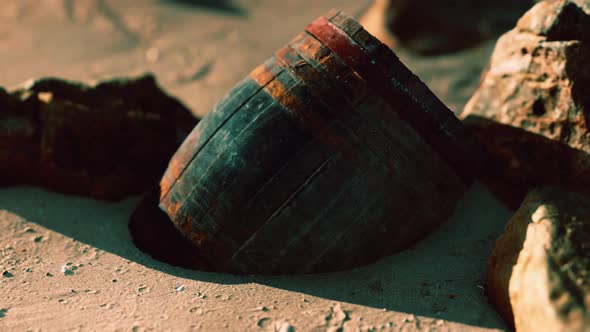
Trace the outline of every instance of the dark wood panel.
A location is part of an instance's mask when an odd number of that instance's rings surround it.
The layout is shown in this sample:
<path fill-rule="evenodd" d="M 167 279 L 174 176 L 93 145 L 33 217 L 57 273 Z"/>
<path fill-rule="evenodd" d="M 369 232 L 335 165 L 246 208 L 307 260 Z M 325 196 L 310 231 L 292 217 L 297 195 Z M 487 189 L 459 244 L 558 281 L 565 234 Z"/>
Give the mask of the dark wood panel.
<path fill-rule="evenodd" d="M 179 149 L 172 158 L 167 171 L 161 181 L 161 194 L 164 198 L 168 193 L 170 188 L 184 171 L 188 164 L 216 133 L 219 128 L 226 122 L 247 102 L 280 72 L 270 72 L 265 69 L 269 68 L 271 70 L 281 70 L 274 64 L 274 58 L 272 58 L 254 70 L 251 75 L 239 83 L 217 104 L 214 107 L 205 119 L 199 123 L 183 143 Z M 254 81 L 251 77 L 257 77 L 259 82 Z M 262 75 L 258 73 L 268 73 L 271 73 Z"/>

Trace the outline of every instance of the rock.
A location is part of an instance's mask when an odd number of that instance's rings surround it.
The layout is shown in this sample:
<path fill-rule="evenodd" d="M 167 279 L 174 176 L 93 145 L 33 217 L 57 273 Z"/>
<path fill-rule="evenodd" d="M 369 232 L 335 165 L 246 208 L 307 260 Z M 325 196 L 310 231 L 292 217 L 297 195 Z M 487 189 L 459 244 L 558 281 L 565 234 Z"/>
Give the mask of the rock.
<path fill-rule="evenodd" d="M 529 33 L 539 36 L 545 36 L 547 41 L 581 40 L 587 43 L 590 39 L 590 17 L 584 11 L 583 4 L 578 4 L 572 1 L 562 1 L 547 1 L 541 2 L 524 15 L 519 21 L 517 25 L 517 29 L 522 32 Z M 588 6 L 590 2 L 585 4 Z"/>
<path fill-rule="evenodd" d="M 497 308 L 505 319 L 514 325 L 519 332 L 536 331 L 590 331 L 590 199 L 555 187 L 548 187 L 533 191 L 528 195 L 520 208 L 510 220 L 504 232 L 497 241 L 488 262 L 486 291 L 490 300 Z"/>
<path fill-rule="evenodd" d="M 40 135 L 35 112 L 29 103 L 23 103 L 19 99 L 0 88 L 0 185 L 6 185 L 19 183 L 34 171 L 34 166 L 37 162 L 40 148 L 39 139 Z"/>
<path fill-rule="evenodd" d="M 590 195 L 590 161 L 586 152 L 572 148 L 560 142 L 509 125 L 505 125 L 483 117 L 475 116 L 469 116 L 464 121 L 465 125 L 470 128 L 477 138 L 484 143 L 488 152 L 489 159 L 481 173 L 487 186 L 511 208 L 517 209 L 528 192 L 540 184 L 565 187 L 572 191 Z"/>
<path fill-rule="evenodd" d="M 180 102 L 164 93 L 150 74 L 132 79 L 118 79 L 102 82 L 92 86 L 50 78 L 35 80 L 10 93 L 0 89 L 0 185 L 34 184 L 65 193 L 85 195 L 99 199 L 113 200 L 140 193 L 158 181 L 167 165 L 170 157 L 197 122 Z"/>
<path fill-rule="evenodd" d="M 525 11 L 533 4 L 535 0 L 515 1 L 502 0 L 496 1 L 475 2 L 471 0 L 431 0 L 421 1 L 399 0 L 375 0 L 360 20 L 361 24 L 370 32 L 389 46 L 393 48 L 400 46 L 421 54 L 436 54 L 453 52 L 474 46 L 486 39 L 495 37 L 510 28 L 518 18 Z"/>
<path fill-rule="evenodd" d="M 502 174 L 496 170 L 487 180 L 527 184 L 516 190 L 524 194 L 539 184 L 555 184 L 556 174 L 565 176 L 557 182 L 568 187 L 568 183 L 579 183 L 590 184 L 590 177 L 580 178 L 573 175 L 588 174 L 590 163 L 590 134 L 589 130 L 590 110 L 590 65 L 587 60 L 590 55 L 590 18 L 589 9 L 567 0 L 541 2 L 523 16 L 515 28 L 499 39 L 487 70 L 484 74 L 479 88 L 463 110 L 462 118 L 478 116 L 492 121 L 483 125 L 480 120 L 467 122 L 487 147 L 494 164 L 506 171 Z M 494 122 L 522 129 L 514 130 L 494 126 Z M 528 133 L 539 135 L 547 139 L 536 138 Z M 563 171 L 563 163 L 571 174 Z M 557 164 L 555 160 L 560 160 L 562 164 Z M 519 202 L 522 196 L 514 199 Z M 536 146 L 534 151 L 529 147 Z"/>

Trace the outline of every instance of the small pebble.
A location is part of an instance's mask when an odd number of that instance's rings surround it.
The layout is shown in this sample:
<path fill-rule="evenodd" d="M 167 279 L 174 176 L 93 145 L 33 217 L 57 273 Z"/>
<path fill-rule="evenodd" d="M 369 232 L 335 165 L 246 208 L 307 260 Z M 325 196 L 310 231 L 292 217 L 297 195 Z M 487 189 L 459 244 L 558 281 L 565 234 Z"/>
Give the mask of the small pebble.
<path fill-rule="evenodd" d="M 10 278 L 15 276 L 10 272 L 6 270 L 2 273 L 2 277 L 3 276 L 7 278 Z"/>
<path fill-rule="evenodd" d="M 67 264 L 62 267 L 62 273 L 67 276 L 71 276 L 75 274 L 68 266 L 69 266 L 68 264 L 72 265 L 70 264 L 72 263 L 65 263 Z"/>
<path fill-rule="evenodd" d="M 160 53 L 159 49 L 155 47 L 150 47 L 146 52 L 146 59 L 150 62 L 156 62 L 158 61 L 160 57 Z"/>

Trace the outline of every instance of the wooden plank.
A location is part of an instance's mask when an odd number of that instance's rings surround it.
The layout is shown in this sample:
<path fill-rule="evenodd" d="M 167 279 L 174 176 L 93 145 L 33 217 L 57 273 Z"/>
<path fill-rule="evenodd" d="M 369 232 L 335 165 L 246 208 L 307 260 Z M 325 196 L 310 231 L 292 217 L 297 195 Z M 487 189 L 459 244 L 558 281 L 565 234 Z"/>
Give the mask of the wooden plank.
<path fill-rule="evenodd" d="M 266 222 L 270 219 L 272 215 L 281 209 L 289 200 L 310 178 L 324 164 L 334 156 L 335 152 L 332 147 L 327 146 L 315 138 L 308 142 L 298 151 L 294 151 L 291 159 L 267 179 L 242 207 L 240 215 L 249 228 L 248 238 L 250 236 Z M 245 242 L 246 238 L 242 238 L 243 242 Z"/>
<path fill-rule="evenodd" d="M 310 93 L 303 82 L 289 71 L 283 71 L 280 76 L 264 89 L 270 94 L 305 127 L 309 129 L 313 135 L 318 137 L 319 139 L 327 144 L 333 145 L 338 148 L 344 145 L 343 138 L 339 135 L 332 131 L 328 124 L 332 119 L 327 118 L 325 107 L 319 103 Z"/>
<path fill-rule="evenodd" d="M 484 159 L 481 148 L 462 124 L 441 100 L 437 98 L 429 88 L 401 62 L 391 49 L 382 43 L 368 32 L 353 18 L 339 11 L 337 15 L 331 13 L 326 16 L 328 20 L 346 33 L 356 42 L 367 51 L 376 62 L 386 73 L 393 86 L 407 93 L 412 100 L 421 107 L 422 111 L 427 113 L 429 117 L 433 119 L 436 128 L 454 145 L 457 152 L 448 157 L 454 165 L 461 167 L 460 171 L 470 173 L 474 176 L 473 171 L 479 168 Z"/>
<path fill-rule="evenodd" d="M 467 132 L 454 115 L 452 111 L 448 109 L 420 79 L 409 70 L 389 48 L 368 32 L 357 22 L 351 17 L 341 12 L 336 15 L 329 14 L 329 21 L 334 24 L 345 32 L 374 58 L 381 68 L 386 71 L 388 77 L 395 86 L 405 87 L 417 103 L 421 104 L 424 111 L 429 112 L 430 116 L 434 118 L 436 122 L 442 124 L 441 129 L 451 138 L 459 138 L 459 148 L 473 139 L 465 136 Z"/>
<path fill-rule="evenodd" d="M 294 74 L 304 83 L 307 88 L 309 94 L 313 96 L 321 105 L 319 110 L 325 112 L 324 116 L 334 121 L 340 121 L 346 128 L 351 123 L 356 123 L 361 120 L 361 116 L 353 109 L 353 104 L 346 99 L 342 97 L 342 91 L 330 83 L 328 73 L 319 71 L 310 64 L 297 53 L 294 49 L 287 45 L 278 51 L 276 55 L 280 65 Z M 317 66 L 322 66 L 318 63 Z"/>
<path fill-rule="evenodd" d="M 334 155 L 313 172 L 290 198 L 288 202 L 273 214 L 267 222 L 242 245 L 240 249 L 228 263 L 227 270 L 236 273 L 251 272 L 264 274 L 282 272 L 276 270 L 277 267 L 270 264 L 276 260 L 283 264 L 290 264 L 280 257 L 280 252 L 289 241 L 296 240 L 297 234 L 305 230 L 306 224 L 313 220 L 317 213 L 326 207 L 341 191 L 345 189 L 355 176 L 359 169 L 358 164 L 345 159 L 338 155 Z M 329 187 L 329 194 L 325 191 Z M 317 193 L 326 193 L 321 196 Z M 363 154 L 361 149 L 358 154 Z"/>
<path fill-rule="evenodd" d="M 267 160 L 260 159 L 276 158 L 277 151 L 285 150 L 286 155 L 293 151 L 284 142 L 269 140 L 276 129 L 295 124 L 318 137 L 320 143 L 338 150 L 343 143 L 334 141 L 342 140 L 337 136 L 330 135 L 326 141 L 326 134 L 332 130 L 325 127 L 325 120 L 316 113 L 318 108 L 313 99 L 306 95 L 298 80 L 286 72 L 282 72 L 263 89 L 269 100 L 276 100 L 275 107 L 268 106 L 255 117 L 248 117 L 248 108 L 252 105 L 260 105 L 256 96 L 219 130 L 215 138 L 211 140 L 193 160 L 183 177 L 171 191 L 171 198 L 185 199 L 176 212 L 176 215 L 190 216 L 192 229 L 183 231 L 189 236 L 195 233 L 199 234 L 199 240 L 221 234 L 232 239 L 249 234 L 243 228 L 257 227 L 256 220 L 249 220 L 241 225 L 230 219 L 231 213 L 222 213 L 222 207 L 228 207 L 236 203 L 230 197 L 238 193 L 228 190 L 231 187 L 238 188 L 246 186 L 251 191 L 254 187 L 243 180 L 251 177 L 245 175 L 253 161 L 260 167 L 268 167 Z M 212 251 L 203 254 L 214 260 L 223 261 L 223 257 Z M 203 224 L 200 219 L 216 216 L 213 225 Z M 248 160 L 242 159 L 238 166 L 235 161 L 241 157 L 246 156 Z M 201 246 L 213 247 L 209 243 L 202 241 Z M 226 129 L 235 125 L 238 129 L 233 131 Z M 263 173 L 258 173 L 260 178 L 266 180 Z M 190 184 L 190 187 L 182 187 L 184 183 Z M 277 163 L 274 168 L 279 167 L 281 163 Z M 282 107 L 277 110 L 278 102 Z M 275 121 L 280 116 L 282 121 Z M 197 209 L 200 204 L 203 208 Z M 177 189 L 187 189 L 182 191 Z"/>
<path fill-rule="evenodd" d="M 373 223 L 363 220 L 359 227 L 350 227 L 353 233 L 359 235 L 354 239 L 359 252 L 366 252 L 368 247 L 375 248 L 373 256 L 364 256 L 365 261 L 375 259 L 391 245 L 387 239 L 379 242 L 368 241 L 364 242 L 365 238 L 370 239 L 377 235 L 366 234 L 385 227 L 392 229 L 405 228 L 404 221 L 415 220 L 428 224 L 436 220 L 437 225 L 442 219 L 438 216 L 433 217 L 415 209 L 413 202 L 421 202 L 435 195 L 443 206 L 447 203 L 454 204 L 457 195 L 461 195 L 465 188 L 460 179 L 453 175 L 453 170 L 436 155 L 428 145 L 379 98 L 369 98 L 358 108 L 364 110 L 364 118 L 354 118 L 354 124 L 349 123 L 352 118 L 349 112 L 353 112 L 347 104 L 338 104 L 338 112 L 332 112 L 334 118 L 343 122 L 345 128 L 355 128 L 355 142 L 363 145 L 394 171 L 389 183 L 381 182 L 382 186 L 395 188 L 396 192 L 388 192 L 388 203 L 395 208 L 390 213 L 399 217 L 395 219 L 395 223 L 384 219 L 375 218 Z M 319 76 L 321 74 L 308 70 L 309 64 L 301 62 L 302 58 L 286 49 L 282 49 L 277 54 L 278 60 L 301 78 L 318 99 L 331 99 L 324 102 L 332 105 L 331 93 L 324 94 L 324 90 L 331 90 Z M 340 261 L 331 258 L 327 261 L 342 269 L 352 264 L 340 257 Z M 331 239 L 322 232 L 317 230 L 313 235 L 326 241 L 326 246 L 338 239 Z M 420 236 L 422 232 L 418 230 L 402 240 L 402 246 L 412 239 Z M 364 218 L 380 210 L 378 205 L 381 199 L 370 203 L 374 205 Z M 297 271 L 303 273 L 316 270 L 313 264 Z M 347 254 L 339 247 L 341 254 L 348 259 L 356 257 L 356 253 Z M 416 188 L 415 183 L 426 182 L 420 188 Z M 445 191 L 438 193 L 442 187 L 454 193 L 451 194 Z M 293 258 L 284 258 L 283 262 L 293 262 Z M 388 123 L 387 130 L 382 129 L 382 123 Z M 423 210 L 438 212 L 437 208 Z M 296 271 L 293 265 L 289 270 Z M 371 179 L 376 174 L 370 174 Z M 309 239 L 311 244 L 315 239 Z M 348 217 L 353 220 L 354 215 Z M 388 245 L 375 245 L 377 243 Z M 359 211 L 364 209 L 360 206 Z M 281 267 L 281 271 L 286 271 Z"/>
<path fill-rule="evenodd" d="M 190 161 L 185 170 L 170 190 L 168 195 L 162 198 L 160 205 L 167 213 L 174 221 L 176 212 L 184 205 L 188 195 L 194 188 L 205 174 L 204 172 L 215 163 L 218 158 L 222 155 L 227 148 L 231 147 L 230 143 L 240 132 L 244 130 L 244 126 L 255 121 L 265 108 L 273 104 L 275 100 L 265 93 L 259 92 L 236 112 L 229 108 L 224 111 L 234 113 L 225 123 L 222 127 L 216 128 L 215 133 L 199 150 L 194 152 Z M 209 205 L 209 201 L 215 199 L 209 191 L 209 187 L 201 187 L 200 203 L 206 209 Z M 198 214 L 193 217 L 197 218 Z"/>
<path fill-rule="evenodd" d="M 354 105 L 366 97 L 369 92 L 365 81 L 342 61 L 335 56 L 332 52 L 312 36 L 306 33 L 302 33 L 289 44 L 303 59 L 317 70 L 323 73 L 323 78 L 332 86 L 341 92 L 341 97 L 346 100 L 352 105 Z"/>
<path fill-rule="evenodd" d="M 256 160 L 261 153 L 268 152 L 264 145 L 269 143 L 268 135 L 275 131 L 277 122 L 285 123 L 284 119 L 292 120 L 279 110 L 275 100 L 264 92 L 259 92 L 257 96 L 219 130 L 219 134 L 207 144 L 189 165 L 183 176 L 172 189 L 169 197 L 176 199 L 180 202 L 180 206 L 172 217 L 174 222 L 178 224 L 182 222 L 190 224 L 188 228 L 179 227 L 189 239 L 202 250 L 203 256 L 211 260 L 215 264 L 220 264 L 231 256 L 238 246 L 232 235 L 240 230 L 231 218 L 219 219 L 212 219 L 209 212 L 212 207 L 228 205 L 219 195 L 235 182 L 243 183 L 246 178 L 244 170 L 253 169 L 251 162 Z M 223 243 L 227 244 L 221 248 L 217 248 Z"/>
<path fill-rule="evenodd" d="M 368 97 L 358 109 L 363 113 L 361 117 L 344 99 L 337 96 L 338 90 L 329 85 L 324 78 L 328 73 L 319 73 L 297 54 L 293 54 L 287 47 L 278 52 L 277 57 L 280 63 L 284 63 L 289 69 L 295 73 L 309 86 L 310 90 L 318 99 L 323 100 L 327 107 L 332 109 L 331 116 L 342 122 L 345 128 L 351 128 L 358 140 L 360 138 L 372 151 L 376 153 L 392 167 L 405 169 L 415 169 L 414 165 L 400 164 L 400 160 L 414 155 L 415 146 L 427 146 L 424 141 L 401 121 L 395 112 L 377 96 L 373 98 Z M 449 168 L 441 165 L 444 170 L 453 173 Z M 434 152 L 427 149 L 426 153 L 433 154 Z M 442 164 L 439 162 L 432 165 Z"/>
<path fill-rule="evenodd" d="M 416 79 L 416 76 L 402 63 L 394 52 L 387 46 L 381 42 L 367 31 L 355 20 L 346 14 L 340 12 L 336 15 L 326 15 L 325 17 L 332 23 L 342 30 L 356 42 L 367 51 L 367 53 L 373 57 L 375 61 L 385 72 L 388 78 L 396 81 L 403 86 L 405 86 Z"/>
<path fill-rule="evenodd" d="M 440 122 L 436 122 L 436 117 L 426 110 L 425 106 L 410 93 L 393 84 L 385 75 L 385 70 L 381 69 L 374 59 L 355 41 L 343 31 L 322 17 L 310 24 L 306 29 L 362 76 L 372 88 L 388 100 L 394 109 L 434 148 L 441 157 L 451 165 L 457 174 L 463 178 L 466 183 L 473 181 L 472 166 L 468 162 L 470 158 L 478 159 L 478 155 L 472 156 L 477 152 L 475 140 L 470 140 L 467 131 L 458 123 L 459 128 L 451 122 L 459 120 L 449 117 Z M 455 137 L 449 132 L 449 128 L 456 129 L 459 133 Z M 465 138 L 465 143 L 460 141 Z"/>
<path fill-rule="evenodd" d="M 271 72 L 261 78 L 260 72 L 265 73 L 267 68 L 271 70 L 280 70 L 280 67 L 276 66 L 273 58 L 256 68 L 251 75 L 236 85 L 212 110 L 195 128 L 189 135 L 178 150 L 171 159 L 168 168 L 161 181 L 161 198 L 164 198 L 168 193 L 170 189 L 185 170 L 188 164 L 217 132 L 217 130 L 235 114 L 250 99 L 276 76 L 280 72 Z M 257 83 L 250 77 L 256 77 L 259 82 Z"/>
<path fill-rule="evenodd" d="M 316 38 L 363 78 L 373 89 L 383 95 L 389 93 L 389 83 L 387 78 L 379 67 L 373 60 L 370 55 L 343 32 L 323 17 L 321 17 L 306 27 L 306 31 Z"/>

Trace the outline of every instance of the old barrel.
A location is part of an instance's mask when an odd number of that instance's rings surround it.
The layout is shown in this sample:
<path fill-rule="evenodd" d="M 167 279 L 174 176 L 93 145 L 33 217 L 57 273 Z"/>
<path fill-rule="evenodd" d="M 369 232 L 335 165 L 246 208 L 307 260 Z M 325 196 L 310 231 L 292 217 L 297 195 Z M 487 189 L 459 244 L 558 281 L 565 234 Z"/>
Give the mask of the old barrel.
<path fill-rule="evenodd" d="M 160 185 L 160 206 L 177 228 L 198 250 L 204 264 L 214 270 L 243 274 L 274 274 L 322 272 L 346 269 L 368 263 L 411 245 L 447 219 L 473 178 L 481 158 L 479 147 L 451 111 L 414 75 L 399 60 L 392 51 L 373 37 L 348 15 L 334 11 L 310 24 L 305 30 L 229 92 L 195 128 L 173 157 Z"/>

